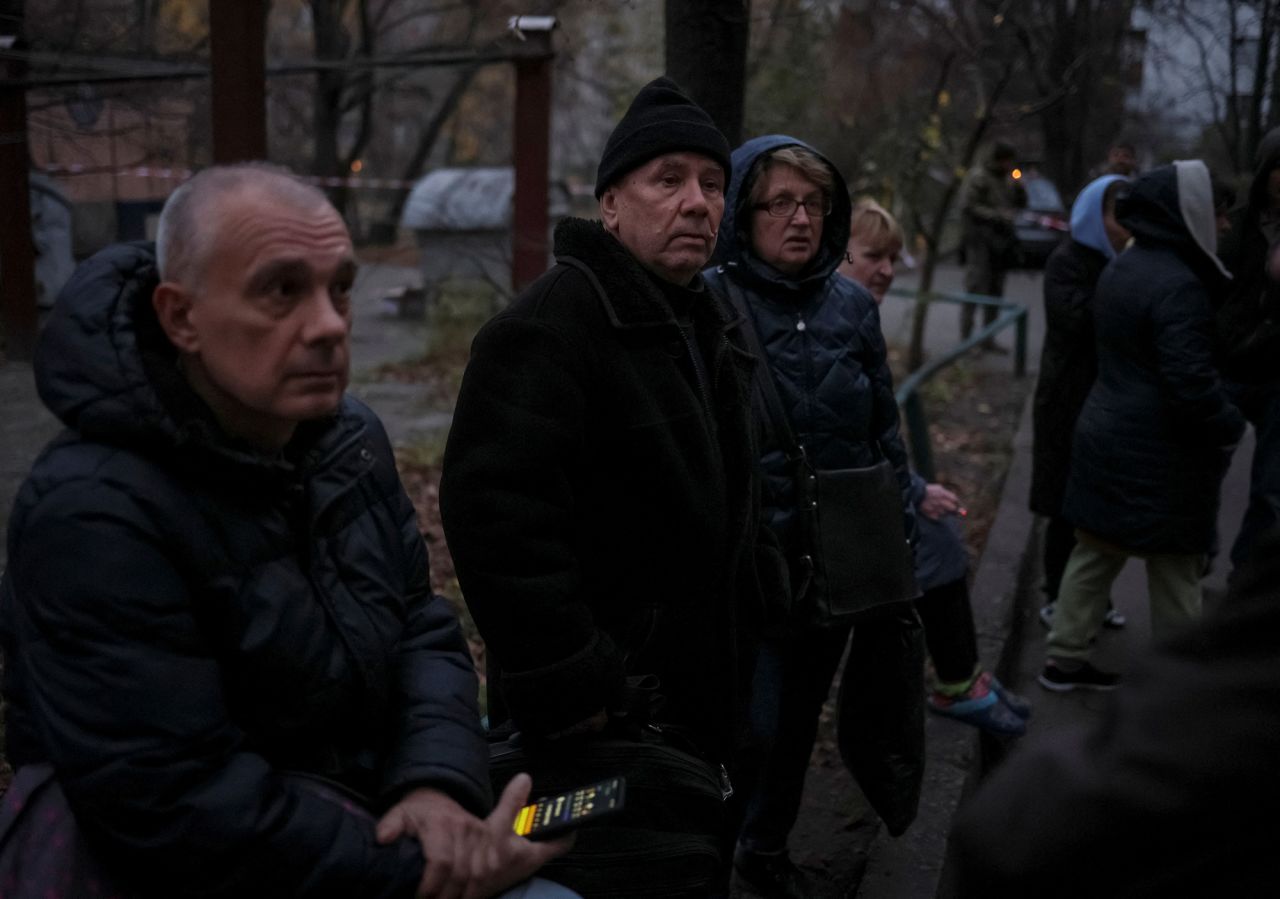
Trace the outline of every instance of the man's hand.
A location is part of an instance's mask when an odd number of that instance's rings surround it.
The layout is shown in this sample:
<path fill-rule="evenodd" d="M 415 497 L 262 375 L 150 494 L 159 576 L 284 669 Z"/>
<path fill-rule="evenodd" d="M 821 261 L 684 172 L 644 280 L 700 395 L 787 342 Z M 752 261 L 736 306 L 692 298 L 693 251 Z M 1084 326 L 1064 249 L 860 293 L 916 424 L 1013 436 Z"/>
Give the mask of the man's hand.
<path fill-rule="evenodd" d="M 533 841 L 514 833 L 514 822 L 522 807 L 527 803 L 532 784 L 530 776 L 522 773 L 515 776 L 504 790 L 495 809 L 484 822 L 491 838 L 482 852 L 473 859 L 473 870 L 478 873 L 473 888 L 464 894 L 465 899 L 483 899 L 504 891 L 528 878 L 549 861 L 567 852 L 573 845 L 576 836 L 572 834 L 553 840 Z"/>
<path fill-rule="evenodd" d="M 947 514 L 965 514 L 957 496 L 951 491 L 939 484 L 930 483 L 926 486 L 925 495 L 918 507 L 921 513 L 930 519 L 935 521 Z"/>
<path fill-rule="evenodd" d="M 471 814 L 443 792 L 430 788 L 415 789 L 389 810 L 378 823 L 376 833 L 378 841 L 385 844 L 405 835 L 417 839 L 421 845 L 426 864 L 417 894 L 420 899 L 481 899 L 495 894 L 529 877 L 547 861 L 565 852 L 572 844 L 572 838 L 535 843 L 516 835 L 512 829 L 515 817 L 527 799 L 531 785 L 528 775 L 520 774 L 508 784 L 498 805 L 488 818 L 482 820 Z"/>

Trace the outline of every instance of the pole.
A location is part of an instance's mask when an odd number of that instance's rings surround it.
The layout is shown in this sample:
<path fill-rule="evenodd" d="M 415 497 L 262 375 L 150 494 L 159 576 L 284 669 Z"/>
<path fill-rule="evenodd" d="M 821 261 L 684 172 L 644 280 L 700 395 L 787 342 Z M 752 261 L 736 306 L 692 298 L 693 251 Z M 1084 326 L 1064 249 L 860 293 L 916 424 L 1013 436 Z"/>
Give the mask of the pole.
<path fill-rule="evenodd" d="M 512 287 L 517 293 L 543 273 L 548 264 L 548 216 L 552 54 L 550 36 L 555 20 L 549 17 L 516 17 L 511 23 L 514 33 L 530 45 L 529 50 L 539 54 L 516 59 L 516 92 L 514 116 L 514 170 Z"/>
<path fill-rule="evenodd" d="M 208 0 L 212 86 L 211 102 L 213 161 L 220 164 L 265 159 L 267 152 L 265 90 L 265 36 L 267 0 L 240 0 L 234 3 L 217 0 Z"/>

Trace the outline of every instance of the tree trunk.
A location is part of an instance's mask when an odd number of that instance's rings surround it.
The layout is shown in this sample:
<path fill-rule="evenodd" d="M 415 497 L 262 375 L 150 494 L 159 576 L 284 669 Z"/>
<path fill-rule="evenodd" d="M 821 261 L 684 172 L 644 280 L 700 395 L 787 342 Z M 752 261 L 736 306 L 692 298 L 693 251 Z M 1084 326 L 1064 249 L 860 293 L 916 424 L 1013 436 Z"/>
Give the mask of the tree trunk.
<path fill-rule="evenodd" d="M 665 54 L 667 74 L 707 111 L 734 148 L 740 143 L 743 123 L 747 49 L 749 29 L 747 0 L 665 0 Z"/>

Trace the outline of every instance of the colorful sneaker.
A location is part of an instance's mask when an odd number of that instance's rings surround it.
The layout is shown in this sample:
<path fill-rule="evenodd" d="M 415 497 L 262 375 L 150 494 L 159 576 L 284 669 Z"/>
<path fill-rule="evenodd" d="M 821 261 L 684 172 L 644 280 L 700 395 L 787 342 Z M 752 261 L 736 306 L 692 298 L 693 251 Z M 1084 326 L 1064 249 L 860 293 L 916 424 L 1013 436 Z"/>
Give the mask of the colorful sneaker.
<path fill-rule="evenodd" d="M 978 676 L 978 681 L 985 681 L 989 689 L 996 694 L 999 700 L 1021 719 L 1027 719 L 1031 716 L 1032 710 L 1031 703 L 1020 695 L 1008 690 L 990 671 L 984 671 Z"/>
<path fill-rule="evenodd" d="M 1118 674 L 1099 670 L 1086 660 L 1067 667 L 1062 667 L 1050 659 L 1037 681 L 1045 688 L 1057 692 L 1066 692 L 1079 689 L 1098 691 L 1109 691 L 1115 689 L 1121 681 Z"/>
<path fill-rule="evenodd" d="M 1025 720 L 1002 701 L 992 686 L 993 678 L 984 671 L 965 692 L 955 696 L 948 696 L 936 690 L 931 691 L 927 699 L 928 706 L 935 713 L 958 720 L 995 734 L 1015 736 L 1025 733 L 1026 727 Z"/>

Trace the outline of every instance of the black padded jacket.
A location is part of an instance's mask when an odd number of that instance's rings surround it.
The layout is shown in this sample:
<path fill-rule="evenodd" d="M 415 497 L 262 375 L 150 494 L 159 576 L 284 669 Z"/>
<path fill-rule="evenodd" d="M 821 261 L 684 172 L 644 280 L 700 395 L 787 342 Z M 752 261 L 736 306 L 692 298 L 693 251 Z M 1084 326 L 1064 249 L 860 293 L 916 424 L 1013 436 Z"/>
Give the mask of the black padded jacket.
<path fill-rule="evenodd" d="M 407 838 L 382 847 L 374 841 L 373 820 L 323 799 L 284 773 L 296 772 L 333 781 L 371 798 L 374 812 L 418 784 L 441 787 L 477 814 L 489 808 L 488 755 L 476 708 L 477 680 L 454 612 L 428 589 L 427 554 L 381 425 L 368 409 L 349 397 L 334 416 L 302 426 L 285 453 L 269 458 L 227 440 L 181 377 L 149 304 L 156 267 L 149 247 L 119 245 L 84 264 L 63 293 L 39 346 L 35 370 L 42 399 L 68 427 L 39 457 L 16 499 L 8 534 L 9 566 L 0 590 L 8 758 L 14 766 L 50 762 L 87 839 L 142 887 L 165 896 L 412 897 L 423 866 L 419 844 Z"/>

